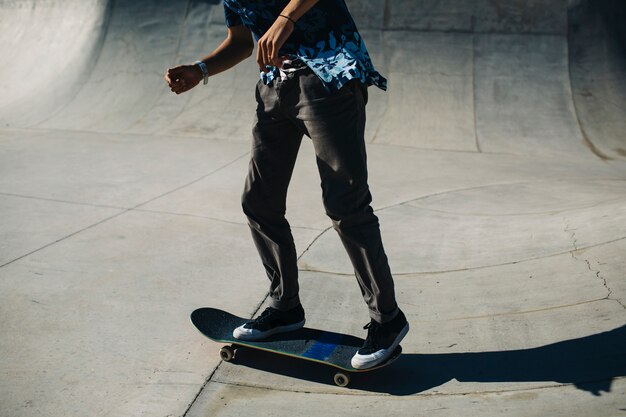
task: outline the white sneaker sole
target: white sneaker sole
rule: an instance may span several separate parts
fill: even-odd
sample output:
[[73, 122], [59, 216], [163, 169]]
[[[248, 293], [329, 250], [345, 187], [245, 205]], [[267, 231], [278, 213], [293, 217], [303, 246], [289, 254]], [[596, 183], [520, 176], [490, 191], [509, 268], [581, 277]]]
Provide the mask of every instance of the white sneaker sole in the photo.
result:
[[290, 325], [276, 327], [264, 332], [254, 329], [250, 329], [244, 328], [245, 324], [234, 329], [233, 332], [233, 336], [235, 339], [249, 341], [257, 341], [265, 339], [275, 334], [293, 331], [297, 330], [303, 327], [305, 323], [305, 320], [301, 321], [301, 322]]
[[356, 369], [366, 369], [374, 367], [386, 361], [393, 353], [404, 337], [405, 337], [409, 330], [409, 323], [407, 322], [405, 326], [398, 335], [391, 346], [387, 349], [383, 349], [368, 355], [359, 355], [358, 352], [354, 355], [351, 362], [352, 367]]

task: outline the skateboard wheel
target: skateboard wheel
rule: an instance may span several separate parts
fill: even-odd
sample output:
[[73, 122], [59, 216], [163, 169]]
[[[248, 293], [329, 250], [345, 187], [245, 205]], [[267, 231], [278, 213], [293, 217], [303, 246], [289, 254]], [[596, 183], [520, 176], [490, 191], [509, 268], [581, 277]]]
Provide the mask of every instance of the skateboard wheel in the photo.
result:
[[234, 357], [234, 349], [230, 346], [225, 346], [220, 349], [220, 355], [221, 359], [227, 362], [230, 362]]
[[334, 377], [334, 381], [336, 385], [341, 387], [345, 387], [349, 384], [350, 380], [350, 379], [348, 375], [341, 372], [337, 372]]

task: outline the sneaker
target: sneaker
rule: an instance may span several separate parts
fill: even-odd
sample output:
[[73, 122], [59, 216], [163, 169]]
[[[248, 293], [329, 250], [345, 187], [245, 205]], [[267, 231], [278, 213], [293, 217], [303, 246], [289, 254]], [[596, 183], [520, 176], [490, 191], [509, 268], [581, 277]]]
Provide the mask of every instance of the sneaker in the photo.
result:
[[305, 323], [304, 311], [301, 305], [287, 311], [282, 311], [269, 307], [257, 318], [234, 329], [233, 333], [233, 337], [237, 339], [251, 341], [262, 340], [274, 334], [292, 331], [302, 328]]
[[356, 369], [365, 369], [373, 367], [384, 362], [390, 357], [409, 330], [409, 324], [401, 310], [391, 322], [381, 324], [373, 320], [364, 327], [368, 332], [367, 338], [363, 346], [356, 352], [351, 361], [351, 365]]

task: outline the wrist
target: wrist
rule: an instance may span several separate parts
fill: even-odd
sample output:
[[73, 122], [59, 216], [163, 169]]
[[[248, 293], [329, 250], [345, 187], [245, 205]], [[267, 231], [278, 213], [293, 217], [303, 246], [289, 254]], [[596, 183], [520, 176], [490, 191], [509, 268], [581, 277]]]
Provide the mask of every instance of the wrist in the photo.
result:
[[289, 16], [285, 14], [279, 14], [279, 17], [283, 18], [287, 20], [293, 24], [295, 27], [296, 21], [294, 19]]
[[203, 84], [207, 85], [209, 76], [208, 69], [205, 63], [201, 61], [196, 61], [193, 66], [196, 71], [200, 77], [202, 80], [203, 78]]

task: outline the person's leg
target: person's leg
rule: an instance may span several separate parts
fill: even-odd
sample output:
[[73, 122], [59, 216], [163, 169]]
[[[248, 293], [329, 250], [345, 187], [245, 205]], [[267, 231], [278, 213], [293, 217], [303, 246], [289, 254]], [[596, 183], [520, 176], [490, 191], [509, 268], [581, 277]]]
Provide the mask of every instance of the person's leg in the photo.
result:
[[287, 191], [303, 134], [290, 119], [285, 116], [279, 98], [281, 82], [275, 82], [271, 85], [267, 86], [259, 82], [256, 89], [257, 110], [253, 133], [252, 151], [248, 174], [242, 198], [242, 207], [247, 217], [253, 238], [270, 281], [270, 306], [257, 318], [234, 329], [233, 336], [238, 339], [247, 340], [262, 340], [273, 334], [295, 330], [303, 327], [305, 322], [304, 311], [300, 303], [298, 292], [297, 260], [295, 247], [289, 224], [285, 217]]
[[361, 291], [369, 309], [371, 318], [380, 323], [391, 321], [398, 312], [394, 289], [394, 284], [381, 238], [378, 219], [370, 205], [372, 200], [367, 181], [368, 179], [365, 144], [364, 140], [366, 91], [356, 80], [343, 87], [338, 93], [329, 94], [314, 74], [301, 77], [302, 98], [298, 106], [298, 119], [302, 121], [314, 144], [320, 176], [325, 208], [352, 262]]
[[247, 217], [253, 238], [270, 281], [270, 306], [278, 310], [285, 311], [301, 305], [298, 295], [297, 257], [294, 243], [289, 224], [285, 217], [287, 191], [303, 134], [294, 123], [283, 115], [278, 99], [276, 87], [258, 83], [256, 94], [258, 106], [253, 131], [253, 140], [250, 164], [242, 199], [242, 207]]
[[376, 366], [391, 357], [402, 339], [408, 333], [409, 325], [403, 313], [398, 308], [395, 297], [394, 284], [381, 238], [378, 219], [371, 208], [372, 198], [368, 187], [367, 162], [364, 137], [367, 91], [358, 81], [353, 81], [336, 93], [327, 93], [317, 77], [310, 75], [301, 77], [301, 99], [297, 106], [297, 116], [314, 143], [321, 180], [325, 208], [352, 262], [361, 291], [368, 306], [371, 320], [365, 327], [369, 331], [365, 343], [353, 356], [351, 363], [353, 367], [362, 369]]

